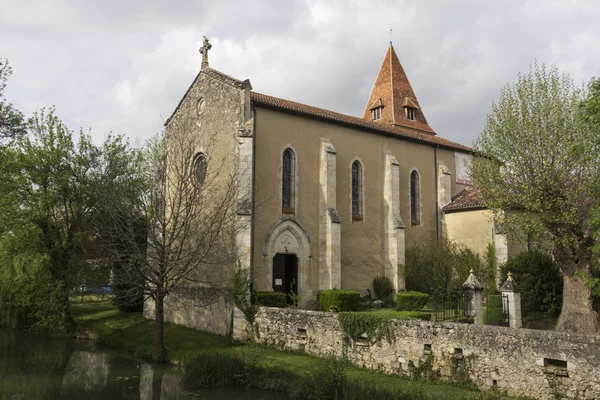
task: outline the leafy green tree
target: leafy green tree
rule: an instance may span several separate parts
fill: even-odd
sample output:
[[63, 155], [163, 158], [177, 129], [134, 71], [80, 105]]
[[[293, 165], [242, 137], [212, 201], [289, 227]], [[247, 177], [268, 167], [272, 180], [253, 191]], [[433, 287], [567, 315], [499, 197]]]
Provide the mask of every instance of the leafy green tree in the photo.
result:
[[466, 248], [449, 241], [440, 241], [432, 245], [419, 244], [408, 248], [406, 252], [406, 285], [408, 290], [424, 292], [429, 294], [453, 292], [462, 290], [462, 285], [468, 277], [472, 268], [476, 276], [483, 281], [488, 274], [485, 265], [478, 255]]
[[[586, 97], [580, 104], [581, 117], [585, 124], [593, 131], [595, 135], [600, 136], [600, 78], [592, 78], [588, 85], [588, 92]], [[593, 277], [590, 283], [595, 295], [600, 297], [600, 173], [594, 178], [593, 193], [595, 199], [591, 224], [595, 242], [595, 254], [596, 258], [594, 264]]]
[[528, 73], [518, 75], [517, 82], [504, 87], [487, 118], [487, 124], [475, 144], [476, 151], [483, 156], [474, 158], [472, 170], [475, 183], [481, 190], [484, 204], [491, 209], [507, 231], [515, 237], [526, 234], [543, 242], [545, 246], [549, 245], [563, 276], [563, 304], [557, 326], [557, 330], [595, 332], [598, 327], [597, 313], [592, 309], [592, 293], [588, 283], [591, 277], [593, 239], [588, 224], [593, 203], [591, 185], [599, 165], [599, 135], [590, 129], [581, 117], [578, 106], [584, 96], [584, 90], [575, 86], [571, 78], [565, 74], [561, 74], [555, 66], [549, 67], [535, 63]]
[[579, 105], [580, 115], [583, 122], [588, 125], [591, 130], [596, 134], [600, 134], [600, 78], [592, 78], [588, 84], [588, 91], [586, 97]]
[[511, 258], [501, 267], [501, 277], [503, 283], [507, 278], [508, 272], [511, 272], [521, 291], [521, 305], [522, 315], [525, 319], [534, 313], [547, 313], [556, 316], [560, 315], [562, 300], [562, 288], [563, 284], [561, 272], [551, 256], [547, 252], [543, 252], [536, 250], [526, 252], [522, 252]]
[[12, 69], [6, 59], [0, 59], [0, 145], [16, 138], [22, 136], [26, 133], [26, 126], [23, 115], [20, 111], [14, 108], [14, 106], [5, 99], [4, 90], [5, 90], [8, 78], [12, 73]]
[[49, 329], [73, 332], [75, 328], [69, 296], [74, 288], [91, 280], [107, 280], [107, 275], [100, 264], [95, 262], [94, 241], [96, 234], [93, 229], [92, 219], [97, 212], [99, 203], [104, 200], [97, 197], [97, 187], [100, 180], [117, 160], [108, 161], [102, 156], [123, 139], [109, 136], [103, 147], [94, 145], [89, 136], [81, 132], [76, 143], [73, 139], [73, 133], [55, 116], [54, 110], [42, 111], [34, 115], [29, 125], [29, 135], [18, 138], [13, 144], [5, 149], [4, 157], [0, 161], [0, 185], [3, 189], [0, 193], [0, 267], [5, 296], [13, 307], [17, 308], [32, 325]]

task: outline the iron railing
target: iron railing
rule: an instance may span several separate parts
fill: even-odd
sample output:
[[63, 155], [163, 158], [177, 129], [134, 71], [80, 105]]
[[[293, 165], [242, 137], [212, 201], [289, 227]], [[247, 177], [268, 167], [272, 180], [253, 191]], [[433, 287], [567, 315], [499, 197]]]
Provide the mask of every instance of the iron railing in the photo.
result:
[[483, 304], [484, 312], [484, 324], [488, 325], [505, 326], [509, 326], [509, 300], [507, 294], [488, 294], [484, 296], [484, 306]]
[[472, 315], [472, 292], [455, 291], [453, 292], [437, 292], [432, 297], [432, 311], [436, 320], [452, 320], [460, 322], [471, 322], [470, 319]]

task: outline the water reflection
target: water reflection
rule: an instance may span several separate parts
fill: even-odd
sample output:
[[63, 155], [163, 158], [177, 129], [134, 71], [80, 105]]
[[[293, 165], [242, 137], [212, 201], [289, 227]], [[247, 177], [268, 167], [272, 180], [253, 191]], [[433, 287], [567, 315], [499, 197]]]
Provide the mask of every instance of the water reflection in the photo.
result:
[[83, 351], [74, 351], [71, 355], [67, 364], [62, 383], [63, 390], [67, 392], [72, 389], [76, 389], [86, 391], [95, 391], [103, 389], [107, 386], [110, 367], [109, 362], [110, 358], [107, 354], [99, 353], [94, 353]]
[[191, 393], [180, 386], [180, 371], [172, 367], [139, 361], [124, 352], [95, 347], [85, 343], [74, 343], [66, 340], [19, 332], [0, 330], [0, 400], [64, 399], [165, 400], [211, 399], [218, 400], [232, 399], [257, 400], [272, 400], [284, 398], [279, 394], [235, 388], [203, 390]]

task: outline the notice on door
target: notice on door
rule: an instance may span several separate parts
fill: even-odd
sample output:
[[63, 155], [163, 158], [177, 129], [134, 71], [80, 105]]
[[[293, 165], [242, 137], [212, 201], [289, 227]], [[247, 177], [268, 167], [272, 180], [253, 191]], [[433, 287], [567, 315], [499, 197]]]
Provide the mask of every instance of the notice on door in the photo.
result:
[[282, 279], [275, 279], [275, 284], [276, 286], [280, 286], [283, 285]]

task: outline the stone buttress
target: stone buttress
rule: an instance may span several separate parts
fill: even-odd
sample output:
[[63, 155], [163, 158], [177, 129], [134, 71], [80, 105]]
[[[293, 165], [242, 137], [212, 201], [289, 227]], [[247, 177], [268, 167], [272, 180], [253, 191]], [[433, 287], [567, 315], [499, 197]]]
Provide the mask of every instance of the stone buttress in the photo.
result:
[[319, 235], [320, 239], [319, 290], [326, 290], [336, 288], [341, 289], [341, 229], [340, 225], [341, 221], [336, 206], [336, 153], [335, 149], [329, 140], [321, 137], [320, 154], [320, 209], [319, 213], [320, 223]]
[[405, 252], [405, 230], [403, 222], [400, 215], [400, 179], [399, 164], [396, 158], [390, 152], [384, 152], [384, 230], [383, 234], [384, 246], [384, 258], [385, 276], [389, 277], [393, 283], [396, 290], [405, 290], [405, 278], [404, 274]]

